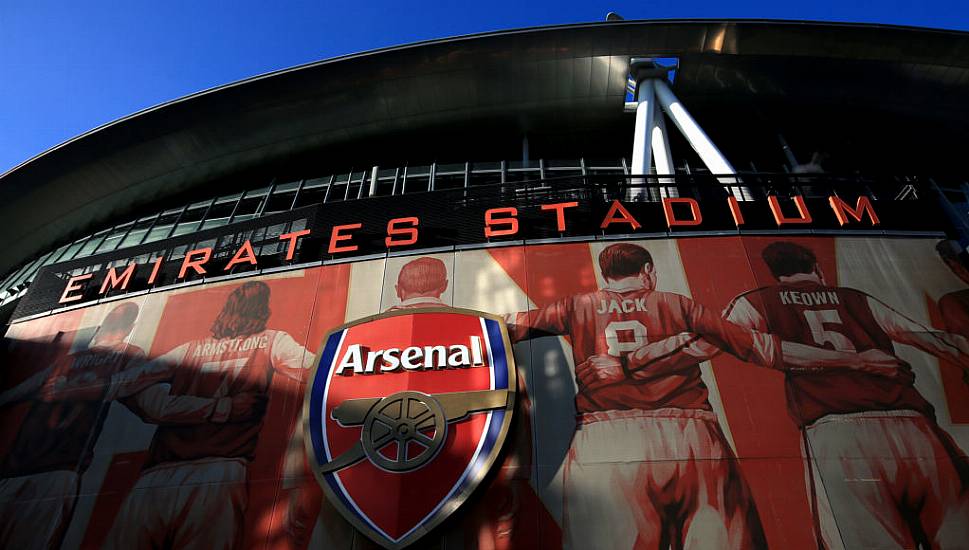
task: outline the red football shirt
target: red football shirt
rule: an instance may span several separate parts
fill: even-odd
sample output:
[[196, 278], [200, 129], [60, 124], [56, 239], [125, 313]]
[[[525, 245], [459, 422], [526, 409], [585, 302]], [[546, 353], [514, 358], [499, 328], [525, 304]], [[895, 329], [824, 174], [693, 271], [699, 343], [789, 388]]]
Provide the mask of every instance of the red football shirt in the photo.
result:
[[[755, 290], [737, 297], [725, 313], [729, 320], [756, 330], [767, 331], [789, 341], [841, 351], [865, 351], [876, 348], [894, 356], [893, 342], [903, 332], [928, 332], [926, 328], [906, 318], [864, 292], [849, 288], [826, 286], [809, 276], [795, 277], [785, 283]], [[914, 375], [891, 378], [842, 369], [830, 368], [786, 372], [787, 401], [790, 413], [798, 424], [807, 425], [825, 415], [878, 410], [915, 410], [933, 417], [934, 409], [914, 387]]]
[[[314, 358], [285, 331], [266, 330], [246, 336], [219, 339], [208, 337], [184, 344], [139, 368], [124, 373], [115, 380], [113, 393], [122, 397], [131, 395], [154, 383], [163, 382], [170, 384], [171, 396], [192, 396], [216, 399], [245, 393], [268, 394], [273, 375], [278, 371], [299, 379]], [[161, 463], [217, 457], [253, 459], [263, 418], [259, 417], [241, 422], [216, 423], [212, 422], [184, 425], [160, 425], [155, 434], [149, 452], [148, 467]]]
[[[37, 401], [32, 404], [21, 426], [12, 448], [3, 461], [3, 476], [10, 477], [61, 470], [83, 472], [90, 462], [94, 444], [100, 433], [108, 407], [104, 400], [76, 400], [72, 399], [51, 402]], [[111, 346], [95, 346], [69, 354], [62, 359], [51, 369], [49, 382], [61, 377], [70, 378], [92, 374], [93, 384], [101, 384], [119, 372], [144, 360], [144, 351], [139, 347], [122, 342]]]
[[[565, 335], [571, 338], [574, 361], [577, 368], [591, 356], [605, 354], [620, 357], [636, 350], [652, 341], [658, 341], [683, 332], [692, 332], [702, 335], [719, 347], [728, 350], [744, 359], [764, 364], [773, 364], [778, 354], [776, 342], [772, 337], [755, 333], [725, 321], [718, 315], [682, 295], [646, 289], [638, 279], [628, 278], [613, 282], [607, 288], [594, 292], [576, 295], [553, 303], [545, 307], [515, 315], [511, 320], [509, 330], [513, 341], [547, 335]], [[575, 400], [578, 413], [606, 410], [674, 408], [711, 410], [707, 390], [700, 377], [700, 371], [694, 363], [666, 376], [648, 380], [629, 380], [592, 391], [580, 387]]]

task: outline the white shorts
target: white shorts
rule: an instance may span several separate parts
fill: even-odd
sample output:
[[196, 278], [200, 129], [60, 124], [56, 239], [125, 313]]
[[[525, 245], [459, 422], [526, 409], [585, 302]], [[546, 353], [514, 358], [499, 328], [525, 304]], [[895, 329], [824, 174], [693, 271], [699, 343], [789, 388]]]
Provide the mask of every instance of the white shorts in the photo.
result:
[[657, 410], [604, 411], [583, 415], [572, 442], [564, 474], [563, 534], [565, 547], [577, 550], [681, 547], [686, 548], [750, 549], [765, 547], [763, 530], [748, 488], [712, 412], [702, 410], [661, 409]]
[[8, 548], [21, 550], [34, 549], [58, 548], [70, 518], [78, 489], [78, 475], [72, 471], [54, 471], [12, 478], [0, 479], [0, 548]]
[[875, 411], [822, 417], [806, 429], [814, 486], [808, 488], [816, 494], [821, 535], [828, 548], [914, 548], [920, 543], [934, 549], [965, 548], [969, 545], [969, 491], [958, 470], [961, 453], [948, 436], [929, 419], [915, 411]]
[[244, 531], [244, 516], [248, 499], [246, 461], [239, 459], [206, 459], [194, 461], [160, 465], [143, 472], [135, 486], [126, 498], [103, 547], [125, 550], [163, 547], [185, 549], [232, 549], [241, 545]]

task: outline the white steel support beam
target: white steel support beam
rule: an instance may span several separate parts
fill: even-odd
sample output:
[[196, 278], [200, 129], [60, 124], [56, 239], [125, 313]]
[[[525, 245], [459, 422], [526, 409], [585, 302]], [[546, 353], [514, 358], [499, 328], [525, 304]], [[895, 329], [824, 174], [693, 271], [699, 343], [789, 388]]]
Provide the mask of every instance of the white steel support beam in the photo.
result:
[[658, 103], [654, 102], [654, 111], [652, 120], [651, 141], [653, 160], [655, 164], [656, 174], [661, 175], [674, 175], [673, 161], [669, 144], [668, 135], [662, 110]]
[[[651, 131], [653, 126], [655, 103], [654, 87], [650, 83], [648, 79], [639, 83], [637, 93], [637, 104], [632, 159], [630, 170], [632, 175], [642, 175], [649, 174], [651, 162]], [[627, 198], [632, 199], [644, 193], [643, 189], [635, 189], [630, 188], [627, 192]], [[640, 185], [645, 183], [644, 178], [632, 178], [631, 183]]]
[[[656, 174], [660, 176], [672, 176], [675, 172], [665, 121], [665, 116], [658, 102], [654, 101], [653, 124], [651, 134], [652, 151]], [[659, 189], [659, 198], [665, 198], [670, 196], [669, 190], [666, 186], [674, 186], [674, 178], [660, 178], [656, 181], [661, 185]]]
[[[660, 79], [652, 79], [657, 100], [663, 109], [667, 113], [710, 171], [714, 174], [721, 175], [736, 174], [735, 170], [697, 123], [670, 89], [666, 82]], [[721, 177], [721, 183], [728, 184], [736, 184], [736, 177]]]

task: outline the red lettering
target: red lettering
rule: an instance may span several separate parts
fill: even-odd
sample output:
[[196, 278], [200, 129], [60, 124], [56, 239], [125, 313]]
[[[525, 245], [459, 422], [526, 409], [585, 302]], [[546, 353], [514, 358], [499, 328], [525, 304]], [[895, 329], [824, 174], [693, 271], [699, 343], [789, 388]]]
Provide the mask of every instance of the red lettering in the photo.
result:
[[[191, 268], [199, 275], [203, 275], [207, 273], [202, 264], [207, 263], [211, 257], [212, 249], [210, 248], [204, 248], [189, 251], [184, 258], [179, 272], [178, 279], [184, 278], [188, 269]], [[201, 257], [198, 259], [192, 259], [197, 256]]]
[[101, 286], [99, 293], [102, 294], [106, 293], [109, 288], [115, 288], [119, 286], [121, 290], [126, 290], [129, 284], [137, 264], [132, 263], [127, 266], [120, 276], [117, 273], [114, 267], [110, 268]]
[[618, 200], [614, 200], [610, 208], [604, 218], [600, 226], [601, 229], [607, 229], [612, 223], [628, 223], [633, 230], [639, 229], [641, 225]]
[[149, 278], [148, 279], [147, 284], [150, 285], [154, 283], [160, 270], [160, 267], [165, 257], [158, 257], [154, 262], [153, 268]]
[[799, 217], [791, 218], [785, 217], [781, 209], [777, 195], [769, 195], [768, 201], [775, 220], [778, 226], [782, 226], [786, 224], [807, 224], [812, 223], [812, 218], [807, 208], [802, 196], [798, 195], [794, 196], [794, 201], [798, 209]]
[[312, 230], [306, 229], [285, 234], [279, 236], [280, 240], [288, 240], [289, 242], [287, 249], [287, 253], [284, 260], [292, 260], [295, 254], [296, 244], [298, 239], [311, 233]]
[[858, 196], [856, 203], [856, 208], [852, 208], [840, 198], [836, 196], [829, 196], [829, 203], [835, 214], [840, 225], [843, 226], [849, 222], [848, 215], [857, 222], [861, 222], [865, 212], [869, 217], [872, 226], [879, 225], [880, 221], [868, 197], [864, 196]]
[[[391, 247], [411, 245], [416, 243], [418, 239], [418, 232], [419, 218], [415, 217], [394, 218], [388, 222], [387, 229], [387, 236], [385, 239], [385, 246], [389, 248]], [[404, 225], [405, 223], [411, 227], [398, 227], [398, 225]], [[398, 236], [403, 237], [399, 239], [394, 239]]]
[[67, 303], [83, 299], [83, 294], [72, 296], [69, 295], [74, 291], [83, 290], [84, 285], [79, 283], [93, 277], [93, 273], [89, 273], [87, 274], [71, 277], [68, 281], [66, 286], [58, 303]]
[[[485, 213], [485, 223], [484, 236], [488, 238], [500, 236], [507, 236], [516, 234], [519, 230], [519, 223], [517, 219], [518, 210], [514, 207], [489, 208]], [[503, 229], [497, 229], [492, 226], [506, 227]], [[509, 216], [507, 217], [496, 217], [498, 216]]]
[[248, 240], [244, 242], [244, 243], [232, 258], [226, 265], [223, 270], [228, 271], [237, 264], [244, 263], [248, 263], [253, 266], [257, 265], [258, 262], [250, 241]]
[[727, 197], [728, 203], [735, 224], [738, 228], [746, 223], [740, 209], [738, 200], [733, 196]]
[[[702, 217], [698, 202], [691, 198], [663, 198], [662, 200], [665, 218], [669, 228], [676, 226], [695, 226], [702, 223]], [[674, 204], [685, 204], [689, 205], [691, 212], [691, 219], [687, 220], [680, 220], [676, 219], [673, 207]]]
[[344, 230], [360, 229], [362, 226], [361, 222], [353, 224], [339, 225], [332, 228], [328, 251], [330, 254], [355, 251], [359, 249], [358, 245], [338, 246], [337, 242], [348, 241], [352, 239], [352, 235], [340, 234]]
[[577, 207], [579, 202], [564, 202], [562, 203], [544, 204], [540, 207], [542, 211], [554, 210], [556, 214], [557, 231], [562, 232], [566, 231], [565, 217], [564, 212], [565, 208]]

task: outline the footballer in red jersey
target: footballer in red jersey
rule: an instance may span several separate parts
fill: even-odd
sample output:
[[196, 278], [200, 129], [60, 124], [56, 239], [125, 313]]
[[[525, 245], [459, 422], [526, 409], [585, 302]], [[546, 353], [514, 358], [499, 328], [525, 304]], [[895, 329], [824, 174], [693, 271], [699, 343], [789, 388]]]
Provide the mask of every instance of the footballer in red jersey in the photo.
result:
[[[795, 422], [802, 427], [812, 470], [809, 491], [813, 497], [822, 544], [829, 548], [963, 548], [969, 539], [969, 480], [965, 455], [936, 423], [934, 409], [914, 386], [915, 376], [908, 366], [884, 373], [829, 369], [819, 365], [806, 368], [787, 368], [785, 374], [788, 409]], [[894, 354], [893, 342], [909, 345], [969, 368], [969, 343], [960, 336], [932, 330], [904, 316], [876, 298], [855, 289], [826, 285], [814, 251], [789, 241], [768, 244], [761, 255], [778, 284], [748, 292], [736, 297], [724, 312], [726, 319], [752, 329], [771, 332], [789, 340], [845, 351], [877, 350]], [[673, 363], [709, 358], [717, 352], [694, 336], [684, 335], [637, 350], [628, 368], [668, 370]]]
[[[522, 378], [519, 374], [516, 410], [519, 420], [516, 426], [513, 446], [497, 476], [485, 489], [479, 513], [469, 515], [465, 531], [469, 547], [481, 550], [499, 550], [513, 547], [521, 501], [527, 496], [533, 502], [540, 502], [529, 484], [531, 461], [531, 431], [527, 420], [530, 407]], [[451, 308], [442, 298], [449, 285], [447, 267], [443, 261], [432, 257], [420, 257], [408, 262], [400, 269], [394, 289], [399, 302], [386, 311], [423, 308]], [[297, 486], [293, 486], [289, 495], [287, 515], [287, 532], [296, 548], [305, 548], [310, 540], [310, 500]], [[349, 525], [328, 501], [324, 500], [317, 522], [321, 523], [319, 537], [311, 536], [314, 542], [326, 542], [335, 547], [352, 539]], [[303, 469], [303, 455], [302, 430], [297, 430], [287, 456], [287, 479], [297, 480]]]
[[270, 289], [264, 282], [248, 282], [233, 290], [211, 328], [212, 335], [185, 343], [142, 366], [113, 377], [108, 393], [117, 399], [161, 387], [171, 396], [197, 401], [196, 414], [186, 414], [177, 422], [158, 422], [150, 412], [126, 399], [125, 404], [147, 421], [159, 423], [149, 450], [149, 457], [133, 490], [129, 493], [109, 533], [106, 547], [119, 549], [168, 547], [187, 548], [236, 548], [241, 542], [248, 499], [247, 466], [253, 460], [273, 376], [277, 373], [301, 380], [313, 357], [286, 332], [268, 329]]
[[126, 342], [140, 310], [134, 303], [124, 303], [112, 309], [100, 324], [88, 346], [67, 354], [54, 364], [0, 395], [0, 406], [27, 401], [30, 405], [12, 447], [2, 460], [0, 486], [0, 548], [58, 548], [71, 516], [81, 476], [90, 464], [94, 445], [101, 431], [109, 404], [102, 396], [104, 386], [97, 383], [143, 361], [143, 349]]
[[[496, 477], [486, 488], [479, 512], [468, 517], [466, 533], [471, 547], [481, 550], [498, 550], [510, 548], [514, 538], [520, 501], [524, 493], [534, 491], [529, 484], [531, 464], [531, 434], [528, 419], [530, 404], [523, 379], [519, 373], [515, 412], [516, 418], [512, 452], [508, 453], [505, 460]], [[449, 307], [441, 298], [448, 286], [447, 268], [443, 261], [430, 257], [421, 257], [407, 263], [400, 270], [395, 288], [400, 304], [389, 307], [388, 311], [432, 307]]]
[[[958, 334], [969, 339], [969, 289], [963, 289], [946, 294], [939, 301], [939, 307], [946, 330], [951, 333]], [[937, 249], [940, 256], [953, 273], [965, 283], [969, 285], [969, 271], [959, 259], [959, 247], [957, 242], [948, 240], [938, 242]]]
[[[733, 325], [683, 295], [656, 291], [656, 273], [650, 253], [632, 242], [607, 246], [599, 255], [599, 265], [607, 286], [601, 290], [572, 296], [535, 310], [509, 316], [509, 331], [513, 341], [545, 335], [565, 335], [571, 337], [578, 389], [576, 403], [578, 426], [569, 452], [564, 474], [564, 529], [566, 545], [575, 549], [601, 547], [604, 541], [617, 548], [686, 548], [700, 546], [723, 548], [753, 548], [766, 546], [762, 527], [750, 493], [711, 406], [697, 363], [662, 376], [644, 376], [628, 370], [620, 359], [653, 340], [662, 340], [686, 330], [698, 333], [742, 359], [766, 366], [776, 366], [787, 360], [800, 365], [809, 358], [821, 357], [830, 365], [845, 368], [894, 368], [898, 361], [878, 351], [867, 356], [813, 348]], [[613, 501], [588, 498], [607, 493]]]
[[449, 307], [441, 298], [447, 289], [449, 284], [446, 265], [441, 260], [431, 257], [421, 257], [407, 263], [401, 268], [394, 289], [400, 303], [390, 307], [387, 311], [394, 311], [403, 309], [445, 307]]

